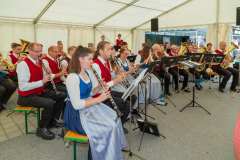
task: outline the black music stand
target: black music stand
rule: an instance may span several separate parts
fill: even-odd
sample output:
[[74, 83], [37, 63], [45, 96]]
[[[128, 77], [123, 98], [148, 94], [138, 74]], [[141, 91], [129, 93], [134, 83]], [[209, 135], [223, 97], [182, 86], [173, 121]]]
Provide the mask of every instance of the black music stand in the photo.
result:
[[[196, 107], [203, 109], [207, 114], [211, 115], [211, 113], [199, 103], [195, 100], [196, 96], [195, 98], [195, 68], [198, 66], [190, 63], [188, 66], [189, 67], [194, 69], [193, 76], [193, 84], [194, 82], [192, 96], [192, 100], [181, 109], [180, 108], [180, 112], [184, 111], [186, 108], [198, 108]], [[184, 65], [186, 65], [185, 63]]]
[[[158, 129], [157, 124], [153, 123], [148, 121], [147, 110], [147, 101], [148, 103], [147, 96], [147, 85], [146, 80], [148, 77], [150, 73], [151, 67], [150, 69], [148, 68], [149, 69], [144, 69], [139, 76], [130, 86], [124, 94], [123, 93], [122, 99], [125, 100], [126, 100], [129, 95], [133, 92], [136, 87], [138, 87], [138, 95], [139, 93], [139, 83], [144, 83], [145, 100], [144, 107], [144, 119], [142, 120], [137, 120], [139, 126], [138, 127], [133, 129], [133, 130], [140, 129], [141, 132], [142, 130], [142, 135], [141, 137], [139, 146], [138, 151], [140, 151], [142, 145], [143, 139], [145, 132], [153, 135], [162, 137], [165, 139], [166, 137], [160, 133]], [[131, 151], [130, 150], [129, 155], [130, 157], [131, 155], [130, 156]], [[131, 122], [133, 122], [132, 120]]]

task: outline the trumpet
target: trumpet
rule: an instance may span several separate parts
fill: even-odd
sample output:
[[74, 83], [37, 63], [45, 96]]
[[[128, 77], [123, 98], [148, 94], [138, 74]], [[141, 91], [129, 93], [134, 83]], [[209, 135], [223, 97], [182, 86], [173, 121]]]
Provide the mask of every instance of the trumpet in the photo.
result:
[[[113, 98], [110, 93], [109, 101], [110, 100], [113, 106], [113, 108], [116, 113], [118, 118], [122, 116], [123, 115], [121, 111], [118, 109], [118, 107]], [[91, 67], [91, 69], [93, 73], [98, 81], [98, 82], [103, 90], [106, 91], [105, 87], [102, 80], [101, 79], [97, 72]]]

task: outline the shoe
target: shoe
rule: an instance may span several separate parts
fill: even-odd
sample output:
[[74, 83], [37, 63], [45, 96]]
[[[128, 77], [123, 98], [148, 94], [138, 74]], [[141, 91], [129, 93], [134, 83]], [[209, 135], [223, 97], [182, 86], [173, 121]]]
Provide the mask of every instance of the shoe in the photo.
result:
[[202, 89], [200, 85], [195, 85], [195, 87], [197, 90], [201, 90]]
[[142, 117], [139, 113], [137, 109], [133, 109], [131, 113], [133, 114], [131, 115], [134, 115], [140, 118]]
[[237, 92], [237, 89], [231, 89], [231, 92]]
[[123, 126], [123, 130], [125, 134], [128, 134], [128, 129], [124, 127]]
[[218, 90], [223, 93], [224, 93], [224, 89], [223, 88], [219, 88]]
[[187, 93], [190, 93], [191, 92], [189, 88], [187, 87], [185, 87], [181, 89], [183, 91]]
[[159, 99], [155, 101], [156, 104], [162, 106], [166, 106], [166, 103], [163, 99], [162, 101]]
[[41, 137], [43, 139], [47, 140], [51, 140], [55, 138], [55, 135], [50, 131], [46, 128], [38, 128], [37, 131], [36, 135], [39, 137]]

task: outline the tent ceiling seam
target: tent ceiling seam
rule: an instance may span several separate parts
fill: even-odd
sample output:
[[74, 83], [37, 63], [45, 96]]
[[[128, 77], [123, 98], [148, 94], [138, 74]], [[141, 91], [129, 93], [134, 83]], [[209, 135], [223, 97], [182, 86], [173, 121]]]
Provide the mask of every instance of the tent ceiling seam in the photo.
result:
[[151, 21], [152, 18], [157, 18], [161, 17], [166, 14], [168, 14], [168, 13], [173, 11], [187, 4], [192, 1], [194, 0], [186, 0], [186, 1], [174, 7], [173, 7], [170, 9], [162, 13], [157, 16], [153, 17], [150, 19], [141, 24], [138, 25], [132, 28], [131, 30], [133, 30], [137, 29], [137, 28], [142, 26], [142, 25], [146, 24]]
[[140, 0], [133, 0], [132, 2], [127, 4], [121, 8], [114, 12], [110, 15], [104, 18], [100, 21], [94, 25], [93, 26], [94, 28], [98, 26], [109, 19], [121, 12], [131, 6], [139, 1]]
[[57, 0], [50, 0], [49, 2], [42, 10], [35, 19], [34, 18], [33, 24], [37, 24], [38, 22], [41, 18], [47, 11], [55, 2]]

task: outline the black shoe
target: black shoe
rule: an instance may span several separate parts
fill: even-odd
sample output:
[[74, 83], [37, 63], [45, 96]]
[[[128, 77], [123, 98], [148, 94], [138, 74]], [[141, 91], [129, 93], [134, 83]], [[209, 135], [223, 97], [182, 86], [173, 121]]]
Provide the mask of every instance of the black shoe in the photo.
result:
[[231, 92], [237, 92], [237, 89], [231, 89]]
[[123, 126], [123, 130], [125, 134], [128, 134], [128, 129], [124, 127]]
[[195, 86], [197, 90], [201, 90], [203, 88], [199, 85], [195, 85]]
[[36, 135], [46, 140], [51, 140], [55, 138], [55, 135], [46, 128], [38, 128], [37, 131]]
[[141, 116], [138, 111], [137, 109], [133, 109], [131, 113], [133, 114], [131, 115], [134, 115], [140, 118], [141, 118]]
[[189, 88], [187, 87], [185, 87], [181, 89], [183, 91], [187, 93], [190, 93], [191, 92]]
[[224, 93], [224, 89], [223, 88], [219, 88], [218, 90], [223, 93]]

